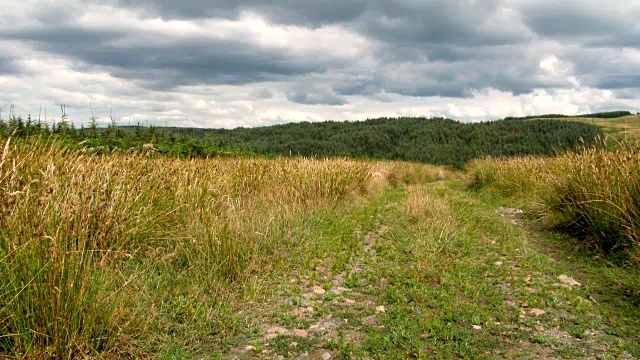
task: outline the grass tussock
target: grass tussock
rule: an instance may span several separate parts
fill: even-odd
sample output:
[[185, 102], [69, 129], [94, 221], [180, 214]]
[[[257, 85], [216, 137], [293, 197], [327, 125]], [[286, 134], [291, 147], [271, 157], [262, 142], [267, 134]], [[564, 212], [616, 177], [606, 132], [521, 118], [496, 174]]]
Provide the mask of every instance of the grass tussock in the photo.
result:
[[449, 214], [449, 207], [448, 203], [435, 193], [423, 187], [412, 187], [408, 189], [406, 205], [406, 212], [410, 219], [414, 221], [419, 221], [441, 219], [447, 217]]
[[482, 188], [527, 198], [537, 204], [537, 209], [548, 216], [553, 222], [583, 236], [589, 243], [607, 251], [622, 249], [637, 251], [640, 245], [640, 145], [636, 143], [625, 143], [612, 150], [602, 146], [595, 146], [576, 153], [569, 153], [553, 158], [526, 157], [501, 161], [492, 159], [476, 160], [469, 165], [468, 186], [474, 189]]
[[[216, 321], [215, 309], [202, 305], [216, 298], [199, 301], [204, 294], [240, 283], [253, 272], [268, 267], [270, 256], [258, 252], [267, 247], [276, 255], [278, 243], [264, 244], [274, 240], [279, 221], [308, 213], [319, 207], [332, 206], [370, 191], [375, 164], [360, 161], [309, 159], [213, 159], [183, 160], [132, 154], [89, 155], [42, 142], [34, 144], [12, 144], [4, 138], [5, 145], [0, 159], [0, 355], [39, 357], [72, 358], [110, 354], [117, 358], [133, 349], [129, 344], [149, 331], [164, 331], [163, 319], [172, 319], [187, 326], [189, 317], [211, 323]], [[199, 288], [171, 289], [171, 282], [182, 277], [197, 282]], [[157, 274], [172, 269], [165, 278]]]
[[480, 159], [476, 159], [469, 163], [467, 167], [468, 171], [467, 186], [471, 189], [475, 190], [486, 189], [490, 191], [497, 191], [509, 195], [517, 195], [522, 196], [535, 193], [542, 190], [547, 183], [548, 178], [552, 169], [550, 164], [558, 161], [558, 158], [538, 157], [528, 156], [530, 157], [521, 157], [504, 160], [492, 158]]
[[565, 161], [559, 164], [563, 175], [551, 176], [550, 181], [552, 193], [544, 198], [550, 212], [558, 216], [561, 222], [594, 239], [599, 246], [606, 250], [613, 250], [619, 247], [627, 249], [633, 246], [640, 247], [640, 147], [636, 145], [624, 145], [619, 149], [611, 151], [600, 148], [591, 148], [580, 154], [572, 154], [565, 156]]
[[415, 237], [412, 250], [416, 255], [419, 260], [417, 266], [422, 270], [432, 269], [435, 259], [440, 257], [451, 250], [454, 237], [456, 234], [456, 229], [455, 220], [451, 213], [450, 207], [447, 201], [432, 188], [428, 188], [424, 186], [410, 186], [407, 190], [407, 199], [405, 203], [404, 210], [411, 225], [407, 230], [417, 235]]
[[456, 171], [449, 170], [443, 167], [420, 163], [394, 162], [375, 162], [375, 170], [373, 174], [375, 184], [389, 185], [395, 187], [408, 186], [428, 183], [446, 180], [450, 180], [458, 178], [460, 173]]

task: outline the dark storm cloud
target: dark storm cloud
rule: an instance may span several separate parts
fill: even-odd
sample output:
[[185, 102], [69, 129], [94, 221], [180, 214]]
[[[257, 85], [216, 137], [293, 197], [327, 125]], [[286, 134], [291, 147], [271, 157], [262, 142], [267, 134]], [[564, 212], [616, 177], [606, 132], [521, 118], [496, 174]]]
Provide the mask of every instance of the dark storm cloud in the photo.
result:
[[525, 19], [528, 26], [540, 36], [553, 37], [600, 37], [609, 34], [619, 32], [623, 32], [624, 25], [619, 22], [612, 21], [601, 14], [587, 12], [580, 7], [568, 7], [557, 1], [554, 5], [542, 8], [537, 7], [529, 10], [525, 13]]
[[395, 61], [367, 76], [359, 76], [345, 77], [334, 86], [334, 90], [340, 95], [374, 95], [385, 92], [417, 97], [439, 96], [464, 98], [473, 96], [475, 91], [490, 88], [510, 92], [516, 95], [528, 93], [539, 87], [567, 88], [573, 86], [566, 78], [546, 78], [540, 75], [540, 57], [534, 52], [524, 52], [517, 45], [500, 49], [478, 49], [476, 58], [462, 56], [458, 59], [447, 61], [432, 61], [416, 59], [400, 63]]
[[[438, 96], [469, 97], [472, 90], [490, 87], [519, 94], [527, 92], [541, 83], [534, 78], [537, 65], [517, 59], [518, 46], [532, 41], [532, 33], [504, 11], [500, 0], [480, 1], [384, 1], [380, 0], [364, 1], [351, 0], [338, 2], [278, 0], [274, 1], [245, 1], [240, 4], [235, 1], [199, 1], [189, 0], [177, 3], [172, 1], [135, 2], [124, 0], [121, 4], [143, 9], [149, 13], [169, 18], [196, 18], [214, 16], [235, 19], [243, 10], [258, 13], [277, 23], [313, 26], [337, 24], [356, 32], [376, 43], [375, 57], [378, 75], [352, 84], [332, 83], [338, 94], [373, 96], [383, 91], [413, 96]], [[343, 104], [342, 99], [297, 92], [288, 96], [292, 102]], [[406, 69], [416, 73], [410, 80], [398, 79], [398, 73], [379, 71], [407, 63], [418, 64]], [[319, 66], [319, 68], [304, 70], [319, 72], [331, 70], [349, 74], [357, 74], [368, 69], [353, 68], [346, 70]], [[285, 72], [266, 69], [257, 74], [279, 74], [283, 77], [301, 75], [304, 71]], [[252, 73], [250, 64], [239, 61], [229, 65], [240, 65]], [[251, 80], [225, 77], [219, 80], [247, 82]], [[500, 58], [515, 62], [495, 67]], [[433, 63], [427, 67], [419, 66], [424, 60]], [[508, 43], [513, 47], [506, 53], [503, 49]], [[253, 81], [263, 81], [264, 77], [254, 76]]]
[[300, 104], [309, 105], [325, 105], [338, 106], [347, 104], [346, 99], [337, 95], [329, 89], [314, 88], [306, 89], [301, 87], [287, 93], [286, 96], [289, 101]]
[[0, 29], [0, 39], [16, 40], [35, 43], [39, 47], [49, 51], [58, 52], [73, 55], [80, 49], [87, 52], [91, 52], [93, 48], [98, 48], [103, 46], [109, 42], [124, 37], [127, 33], [107, 30], [99, 31], [92, 31], [75, 27], [63, 25], [54, 25], [56, 26], [31, 28], [20, 30], [8, 28]]
[[20, 69], [17, 63], [15, 58], [10, 57], [7, 55], [0, 55], [0, 75], [3, 75], [16, 74], [20, 72]]
[[576, 49], [567, 54], [566, 57], [573, 65], [576, 76], [587, 85], [597, 88], [604, 89], [615, 89], [633, 87], [639, 87], [640, 83], [640, 51], [636, 50], [609, 48], [604, 48], [584, 48]]
[[0, 30], [0, 37], [19, 40], [33, 43], [41, 50], [66, 56], [80, 61], [78, 67], [105, 67], [115, 76], [127, 79], [134, 79], [154, 88], [171, 88], [183, 85], [214, 84], [246, 84], [317, 72], [324, 72], [331, 66], [340, 66], [334, 60], [301, 56], [263, 47], [232, 39], [217, 39], [192, 37], [173, 42], [155, 42], [150, 34], [149, 40], [128, 45], [117, 43], [142, 34], [105, 30], [98, 31], [85, 29], [70, 25], [62, 25], [54, 28], [43, 28], [24, 30]]
[[560, 1], [554, 0], [524, 1], [520, 8], [524, 23], [539, 35], [548, 38], [561, 38], [567, 40], [571, 38], [582, 38], [588, 40], [603, 38], [613, 38], [625, 35], [634, 31], [636, 20], [640, 10], [632, 1], [600, 1], [566, 0]]
[[614, 93], [617, 99], [631, 100], [635, 100], [640, 98], [640, 89], [638, 88], [627, 88], [623, 89], [618, 89], [614, 90]]
[[261, 90], [254, 91], [252, 92], [252, 96], [259, 99], [270, 99], [274, 97], [273, 93], [267, 89], [259, 89]]
[[[503, 10], [501, 1], [490, 0], [484, 1], [439, 1], [377, 1], [374, 5], [369, 7], [355, 26], [361, 32], [386, 42], [397, 44], [407, 44], [417, 46], [445, 44], [449, 46], [454, 45], [476, 46], [495, 45], [509, 43], [520, 43], [530, 40], [531, 35], [526, 28], [519, 26], [516, 19], [508, 16]], [[504, 26], [508, 26], [510, 31], [504, 31]]]
[[151, 1], [115, 0], [119, 4], [144, 10], [152, 14], [166, 18], [190, 19], [212, 17], [235, 18], [245, 11], [258, 13], [277, 23], [316, 26], [331, 24], [340, 24], [352, 27], [367, 35], [381, 39], [413, 43], [465, 43], [463, 44], [517, 42], [527, 38], [527, 34], [512, 26], [508, 31], [502, 31], [499, 26], [493, 26], [510, 19], [500, 16], [504, 2], [499, 0], [470, 1], [460, 0], [453, 1], [447, 0], [424, 1], [412, 0], [348, 0], [336, 1], [314, 0], [272, 0], [268, 1], [252, 0], [239, 2], [234, 0], [187, 0], [183, 1], [159, 0]]
[[636, 88], [640, 85], [640, 72], [633, 74], [611, 74], [600, 77], [595, 83], [596, 87], [603, 89], [613, 89]]
[[317, 26], [325, 24], [334, 24], [348, 22], [358, 17], [367, 9], [368, 0], [346, 0], [336, 1], [314, 0], [309, 1], [291, 0], [247, 0], [243, 1], [229, 0], [185, 0], [181, 1], [163, 0], [152, 1], [144, 0], [114, 0], [115, 3], [144, 10], [152, 14], [166, 18], [191, 19], [214, 17], [227, 18], [235, 18], [245, 11], [257, 12], [275, 22], [287, 24], [299, 24], [309, 26]]
[[[372, 43], [368, 63], [331, 56], [331, 49], [324, 57], [318, 52], [300, 52], [266, 47], [248, 39], [230, 37], [214, 38], [196, 35], [170, 39], [156, 39], [153, 32], [135, 28], [118, 30], [86, 28], [73, 21], [84, 8], [57, 7], [40, 11], [35, 17], [43, 26], [0, 29], [0, 39], [25, 41], [40, 50], [61, 55], [75, 61], [77, 69], [103, 68], [116, 77], [132, 80], [149, 89], [170, 89], [192, 85], [249, 84], [267, 81], [284, 84], [288, 101], [303, 104], [342, 105], [348, 103], [346, 96], [360, 95], [375, 98], [384, 92], [417, 97], [440, 96], [465, 98], [475, 91], [491, 88], [519, 94], [529, 93], [536, 88], [565, 88], [573, 86], [566, 76], [572, 75], [589, 85], [607, 89], [637, 87], [638, 73], [637, 60], [611, 61], [621, 46], [638, 46], [638, 31], [632, 20], [638, 17], [637, 7], [625, 11], [626, 2], [561, 1], [485, 0], [344, 0], [340, 1], [308, 0], [237, 1], [233, 0], [140, 0], [111, 0], [111, 4], [141, 11], [144, 15], [166, 19], [201, 20], [207, 18], [237, 19], [245, 12], [259, 14], [274, 24], [297, 25], [314, 29], [331, 24], [355, 33]], [[573, 65], [574, 74], [545, 75], [540, 73], [540, 60], [550, 54]], [[311, 74], [326, 75], [316, 87], [300, 84]], [[598, 47], [599, 56], [584, 56], [583, 49]], [[16, 70], [3, 62], [0, 66], [0, 73]], [[273, 94], [263, 96], [256, 94], [257, 98], [269, 99]]]
[[635, 29], [631, 28], [630, 30], [616, 34], [610, 34], [607, 36], [600, 36], [593, 39], [584, 44], [588, 47], [594, 48], [611, 47], [620, 48], [624, 47], [635, 48], [637, 49], [640, 48], [640, 27]]

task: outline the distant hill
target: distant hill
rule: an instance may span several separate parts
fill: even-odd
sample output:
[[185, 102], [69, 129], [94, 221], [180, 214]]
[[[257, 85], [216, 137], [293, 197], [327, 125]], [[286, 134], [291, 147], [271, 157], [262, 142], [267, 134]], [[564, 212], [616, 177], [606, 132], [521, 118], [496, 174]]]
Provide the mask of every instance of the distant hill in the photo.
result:
[[528, 120], [514, 119], [476, 123], [465, 123], [443, 118], [380, 118], [363, 121], [343, 122], [330, 121], [294, 123], [254, 128], [240, 128], [231, 130], [143, 127], [139, 126], [80, 129], [75, 129], [66, 124], [50, 129], [45, 124], [36, 124], [29, 120], [13, 119], [8, 122], [0, 122], [0, 135], [27, 136], [40, 133], [52, 133], [73, 147], [85, 147], [100, 151], [112, 149], [143, 149], [143, 144], [153, 143], [153, 151], [178, 156], [194, 157], [217, 156], [291, 156], [345, 157], [412, 161], [443, 165], [461, 166], [471, 159], [484, 156], [503, 157], [534, 154], [547, 155], [585, 144], [593, 143], [596, 137], [603, 134], [600, 128], [590, 123], [559, 120]]
[[608, 135], [619, 141], [624, 140], [640, 140], [640, 115], [630, 115], [617, 118], [575, 117], [565, 117], [561, 120], [582, 122], [595, 125], [601, 128]]
[[587, 114], [579, 115], [570, 115], [554, 114], [536, 115], [521, 117], [506, 117], [505, 120], [519, 120], [542, 119], [546, 119], [575, 118], [596, 118], [605, 119], [618, 118], [632, 115], [632, 113], [628, 111], [613, 111], [609, 112], [603, 112]]
[[597, 135], [602, 135], [602, 131], [594, 125], [576, 122], [551, 120], [534, 120], [530, 121], [510, 120], [476, 123], [462, 123], [454, 120], [441, 118], [379, 118], [356, 122], [339, 122], [331, 121], [310, 123], [306, 122], [255, 128], [241, 128], [232, 130], [174, 129], [177, 134], [188, 134], [211, 146], [268, 155], [293, 155], [331, 157], [353, 157], [413, 161], [444, 165], [460, 166], [471, 159], [488, 155], [496, 157], [535, 154], [550, 154], [576, 146], [581, 138], [587, 143], [592, 143]]

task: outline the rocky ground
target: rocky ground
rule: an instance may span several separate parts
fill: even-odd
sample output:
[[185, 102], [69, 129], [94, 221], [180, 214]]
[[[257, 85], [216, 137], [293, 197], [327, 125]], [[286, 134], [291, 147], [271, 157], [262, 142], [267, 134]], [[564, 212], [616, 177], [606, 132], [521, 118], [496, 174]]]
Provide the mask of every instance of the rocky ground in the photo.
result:
[[[479, 199], [461, 189], [459, 185], [440, 182], [418, 190], [421, 199], [411, 195], [416, 189], [396, 189], [359, 207], [345, 216], [325, 219], [309, 231], [324, 229], [315, 240], [323, 243], [314, 249], [312, 258], [292, 259], [293, 271], [265, 281], [273, 291], [265, 302], [252, 304], [252, 332], [238, 339], [235, 346], [220, 357], [242, 359], [259, 358], [272, 359], [487, 358], [558, 359], [564, 358], [631, 359], [640, 356], [639, 296], [634, 275], [576, 251], [569, 238], [540, 230], [522, 209], [500, 206], [502, 199]], [[409, 202], [418, 199], [426, 210], [417, 214]]]

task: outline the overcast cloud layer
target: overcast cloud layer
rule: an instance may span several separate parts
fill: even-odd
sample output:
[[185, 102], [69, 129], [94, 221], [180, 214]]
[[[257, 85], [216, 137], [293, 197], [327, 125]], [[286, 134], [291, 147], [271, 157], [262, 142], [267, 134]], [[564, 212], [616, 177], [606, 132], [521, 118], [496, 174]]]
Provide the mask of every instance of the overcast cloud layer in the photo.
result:
[[257, 126], [294, 121], [355, 120], [381, 116], [443, 116], [472, 121], [545, 113], [579, 113], [612, 110], [640, 111], [640, 2], [613, 0], [368, 0], [273, 0], [269, 1], [201, 0], [122, 0], [102, 1], [62, 0], [11, 0], [3, 2], [0, 31], [0, 109], [5, 120], [9, 106], [14, 103], [17, 114], [55, 117], [62, 102], [75, 125], [88, 122], [90, 103], [102, 122], [107, 122], [110, 107], [118, 123], [137, 122], [182, 126], [219, 127]]

